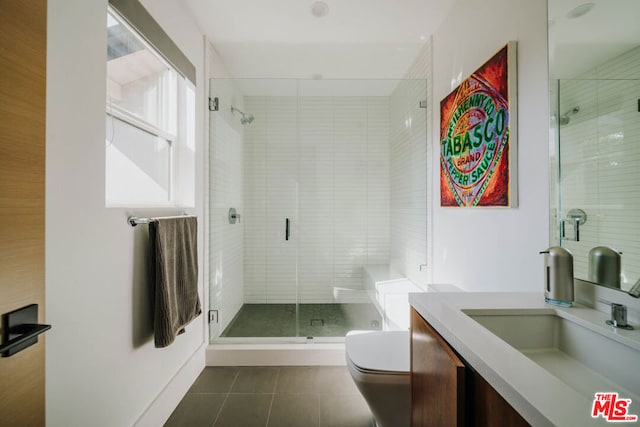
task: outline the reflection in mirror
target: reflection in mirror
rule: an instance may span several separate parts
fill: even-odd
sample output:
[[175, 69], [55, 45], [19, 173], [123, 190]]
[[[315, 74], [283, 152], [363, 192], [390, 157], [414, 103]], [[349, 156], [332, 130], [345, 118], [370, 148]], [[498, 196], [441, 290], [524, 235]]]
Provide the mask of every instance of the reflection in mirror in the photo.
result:
[[640, 12], [640, 0], [604, 0], [585, 3], [579, 0], [549, 0], [549, 63], [551, 115], [550, 125], [551, 189], [551, 241], [572, 251], [574, 258], [574, 273], [578, 278], [629, 291], [640, 278], [640, 167], [640, 27], [636, 22]]

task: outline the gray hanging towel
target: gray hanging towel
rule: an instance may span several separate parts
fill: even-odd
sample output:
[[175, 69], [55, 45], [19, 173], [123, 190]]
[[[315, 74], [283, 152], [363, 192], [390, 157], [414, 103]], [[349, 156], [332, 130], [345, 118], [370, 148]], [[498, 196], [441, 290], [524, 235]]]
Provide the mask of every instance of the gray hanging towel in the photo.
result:
[[201, 307], [198, 292], [197, 229], [197, 217], [177, 217], [155, 218], [149, 225], [154, 273], [155, 295], [154, 322], [154, 335], [156, 348], [166, 347], [172, 343], [177, 335], [184, 332], [187, 324], [201, 314]]

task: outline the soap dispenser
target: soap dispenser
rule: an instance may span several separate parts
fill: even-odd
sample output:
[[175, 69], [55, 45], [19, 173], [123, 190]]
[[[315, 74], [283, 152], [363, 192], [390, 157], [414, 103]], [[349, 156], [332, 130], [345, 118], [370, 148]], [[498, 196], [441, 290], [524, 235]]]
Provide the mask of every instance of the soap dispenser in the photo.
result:
[[568, 307], [572, 305], [574, 298], [573, 255], [567, 250], [561, 247], [551, 247], [546, 250], [539, 253], [544, 254], [545, 296], [545, 301], [552, 304]]
[[603, 246], [599, 246], [591, 249], [589, 253], [589, 257], [588, 280], [600, 284], [620, 289], [621, 285], [621, 252], [609, 247]]

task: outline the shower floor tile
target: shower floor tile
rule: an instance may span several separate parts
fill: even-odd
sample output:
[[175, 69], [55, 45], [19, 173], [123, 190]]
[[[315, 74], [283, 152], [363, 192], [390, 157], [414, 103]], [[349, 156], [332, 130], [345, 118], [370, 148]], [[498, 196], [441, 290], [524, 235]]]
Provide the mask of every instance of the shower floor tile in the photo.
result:
[[244, 304], [236, 316], [221, 335], [223, 337], [293, 337], [297, 336], [308, 337], [344, 337], [349, 330], [380, 330], [382, 323], [381, 316], [372, 304], [352, 304], [299, 304], [299, 330], [296, 335], [296, 304]]

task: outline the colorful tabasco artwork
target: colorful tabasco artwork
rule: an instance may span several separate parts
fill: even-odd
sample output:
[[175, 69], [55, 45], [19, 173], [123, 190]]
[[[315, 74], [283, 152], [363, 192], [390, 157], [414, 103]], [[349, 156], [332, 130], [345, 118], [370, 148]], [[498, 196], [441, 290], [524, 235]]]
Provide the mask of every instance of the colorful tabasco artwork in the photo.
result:
[[511, 41], [466, 79], [440, 102], [440, 170], [441, 206], [454, 207], [514, 207], [517, 201], [516, 186], [516, 79], [516, 43]]

